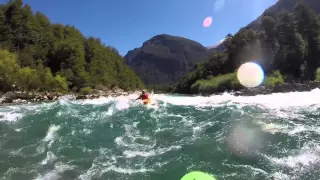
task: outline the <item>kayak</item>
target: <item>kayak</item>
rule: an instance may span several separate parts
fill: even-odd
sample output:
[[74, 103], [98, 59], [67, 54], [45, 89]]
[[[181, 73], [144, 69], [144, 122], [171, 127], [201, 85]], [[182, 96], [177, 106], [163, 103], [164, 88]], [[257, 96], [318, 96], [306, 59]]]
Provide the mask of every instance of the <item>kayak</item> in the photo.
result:
[[150, 104], [151, 103], [151, 99], [146, 99], [142, 100], [143, 104]]
[[212, 176], [206, 173], [198, 171], [193, 171], [195, 172], [191, 172], [182, 177], [181, 180], [215, 180], [217, 179]]

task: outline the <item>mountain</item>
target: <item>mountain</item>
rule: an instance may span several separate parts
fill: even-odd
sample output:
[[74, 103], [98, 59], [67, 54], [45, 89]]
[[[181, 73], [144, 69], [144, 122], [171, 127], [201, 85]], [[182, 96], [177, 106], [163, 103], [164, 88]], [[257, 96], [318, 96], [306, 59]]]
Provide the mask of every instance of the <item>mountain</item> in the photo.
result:
[[168, 35], [166, 34], [162, 34], [153, 37], [145, 42], [143, 43], [142, 47], [129, 51], [124, 57], [128, 66], [132, 67], [145, 84], [150, 85], [168, 84], [176, 82], [180, 78], [182, 77], [193, 68], [195, 63], [202, 61], [208, 58], [210, 51], [199, 43], [192, 40], [181, 37]]
[[300, 1], [304, 2], [309, 6], [315, 11], [318, 13], [320, 13], [320, 0], [280, 0], [278, 2], [267, 9], [266, 9], [264, 13], [255, 20], [245, 27], [247, 29], [260, 29], [262, 20], [263, 14], [267, 13], [271, 13], [275, 14], [282, 11], [282, 10], [286, 10], [290, 12], [292, 12], [293, 9], [297, 2]]
[[[207, 59], [212, 52], [225, 50], [224, 42], [226, 38], [212, 46], [205, 47], [194, 41], [182, 37], [172, 36], [165, 34], [158, 35], [143, 43], [142, 47], [129, 51], [124, 58], [128, 66], [132, 67], [145, 84], [150, 85], [174, 83], [182, 77], [193, 68], [194, 64]], [[245, 29], [253, 29], [260, 30], [262, 17], [267, 13], [272, 13], [276, 14], [284, 10], [291, 12], [298, 1], [303, 1], [319, 14], [320, 10], [320, 0], [280, 0], [269, 8], [259, 17], [244, 28]]]
[[224, 43], [227, 38], [227, 37], [221, 40], [216, 44], [211, 46], [207, 46], [207, 49], [211, 52], [218, 50], [219, 51], [223, 50], [225, 47], [223, 43]]

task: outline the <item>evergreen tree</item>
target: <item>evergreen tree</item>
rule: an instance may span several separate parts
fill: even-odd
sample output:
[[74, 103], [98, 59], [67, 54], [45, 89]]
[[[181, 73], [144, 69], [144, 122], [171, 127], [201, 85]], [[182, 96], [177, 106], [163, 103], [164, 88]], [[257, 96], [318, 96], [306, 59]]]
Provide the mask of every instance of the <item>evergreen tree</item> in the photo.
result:
[[275, 65], [274, 60], [275, 62], [275, 57], [279, 49], [279, 43], [277, 37], [277, 20], [274, 14], [266, 13], [262, 20], [262, 32], [260, 32], [259, 37], [261, 44], [262, 61], [263, 61], [262, 65], [264, 69], [266, 72], [270, 72], [272, 69], [276, 68]]
[[294, 20], [292, 16], [288, 12], [284, 12], [279, 14], [279, 23], [277, 28], [278, 32], [278, 40], [280, 47], [279, 51], [277, 52], [276, 67], [283, 74], [288, 74], [292, 75], [297, 80], [301, 75], [301, 66], [303, 63], [306, 48], [306, 44], [301, 35], [297, 32]]
[[[23, 4], [22, 0], [11, 0], [6, 4], [0, 5], [0, 48], [9, 50], [10, 52], [0, 49], [0, 67], [3, 71], [0, 74], [0, 91], [12, 90], [12, 85], [16, 85], [18, 89], [29, 90], [38, 90], [42, 91], [51, 90], [65, 92], [70, 89], [75, 90], [79, 90], [85, 87], [89, 87], [94, 88], [103, 86], [109, 88], [117, 86], [127, 90], [131, 90], [144, 87], [142, 82], [132, 70], [125, 64], [123, 59], [115, 48], [104, 45], [99, 39], [91, 37], [85, 38], [79, 30], [72, 26], [59, 24], [52, 24], [48, 18], [40, 12], [33, 13], [31, 7]], [[5, 70], [5, 66], [10, 67]]]
[[308, 6], [302, 3], [299, 3], [295, 6], [294, 11], [294, 16], [296, 24], [297, 31], [302, 35], [303, 39], [307, 42], [307, 50], [305, 58], [305, 63], [302, 68], [303, 70], [303, 78], [306, 79], [314, 79], [317, 67], [320, 65], [319, 63], [320, 55], [320, 23], [315, 12], [311, 10]]

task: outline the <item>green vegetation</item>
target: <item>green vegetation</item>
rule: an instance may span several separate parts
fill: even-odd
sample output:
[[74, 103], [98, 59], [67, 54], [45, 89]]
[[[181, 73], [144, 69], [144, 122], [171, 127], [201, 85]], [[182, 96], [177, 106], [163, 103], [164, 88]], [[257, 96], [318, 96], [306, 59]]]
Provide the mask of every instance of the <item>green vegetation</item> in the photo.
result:
[[[261, 18], [261, 26], [258, 30], [248, 29], [241, 29], [236, 35], [228, 35], [226, 41], [224, 42], [225, 50], [218, 52], [214, 52], [207, 61], [198, 64], [194, 67], [193, 71], [189, 73], [177, 83], [175, 92], [182, 93], [199, 93], [203, 92], [210, 93], [229, 89], [233, 85], [227, 80], [229, 76], [221, 76], [221, 74], [229, 74], [237, 71], [241, 64], [249, 61], [253, 61], [261, 65], [267, 75], [264, 84], [271, 87], [285, 82], [282, 76], [287, 77], [290, 82], [295, 81], [307, 81], [320, 79], [319, 72], [316, 76], [317, 69], [320, 65], [320, 21], [316, 13], [307, 6], [300, 2], [294, 8], [292, 13], [285, 11], [275, 14], [271, 11], [266, 11]], [[239, 88], [236, 84], [235, 88]]]
[[320, 68], [318, 68], [316, 72], [316, 75], [315, 82], [320, 82]]
[[209, 76], [208, 79], [201, 79], [196, 81], [195, 83], [191, 85], [191, 92], [194, 93], [199, 93], [204, 94], [212, 92], [222, 92], [226, 90], [236, 90], [240, 88], [241, 86], [236, 76], [236, 73], [228, 73], [230, 74], [219, 75], [215, 77]]
[[85, 87], [80, 89], [80, 93], [86, 95], [92, 93], [93, 90], [89, 87]]
[[81, 91], [99, 87], [110, 88], [117, 86], [125, 90], [132, 90], [143, 87], [142, 83], [135, 73], [125, 63], [123, 59], [119, 54], [116, 49], [104, 45], [99, 39], [92, 37], [85, 38], [79, 30], [72, 26], [57, 24], [52, 24], [45, 15], [40, 12], [33, 13], [29, 5], [24, 5], [22, 0], [11, 0], [6, 4], [0, 6], [0, 91], [18, 90], [17, 89], [28, 91], [32, 90], [37, 91], [53, 91], [66, 92], [70, 90]]
[[271, 74], [266, 77], [264, 81], [264, 85], [266, 85], [268, 87], [273, 87], [279, 85], [284, 84], [284, 79], [280, 72], [281, 71], [276, 70], [278, 71], [275, 71]]
[[28, 91], [52, 90], [59, 92], [66, 92], [68, 89], [67, 82], [66, 78], [62, 77], [59, 75], [53, 76], [49, 68], [39, 70], [33, 69], [29, 67], [22, 67], [18, 64], [17, 59], [17, 55], [9, 52], [6, 50], [0, 50], [0, 84], [1, 90], [7, 91], [14, 89]]
[[174, 85], [164, 84], [162, 85], [148, 85], [147, 88], [148, 92], [152, 92], [152, 91], [156, 93], [163, 93], [172, 92], [174, 89]]

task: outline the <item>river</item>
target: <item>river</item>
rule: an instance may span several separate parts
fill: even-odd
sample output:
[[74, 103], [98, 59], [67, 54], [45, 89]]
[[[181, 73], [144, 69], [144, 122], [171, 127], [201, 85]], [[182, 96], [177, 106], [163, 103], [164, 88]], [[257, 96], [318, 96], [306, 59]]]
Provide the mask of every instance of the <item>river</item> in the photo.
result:
[[182, 96], [163, 94], [156, 94], [151, 96], [154, 104], [146, 106], [135, 100], [136, 95], [73, 101], [63, 98], [56, 102], [13, 105], [0, 106], [0, 179], [38, 179], [44, 180], [77, 179], [81, 180], [100, 179], [129, 180], [180, 180], [182, 176], [191, 171], [201, 171], [211, 174], [220, 180], [276, 179], [281, 180], [318, 180], [320, 175], [320, 89], [315, 89], [309, 92], [302, 92], [282, 93], [244, 97], [230, 94], [216, 95], [208, 97], [196, 96]]

